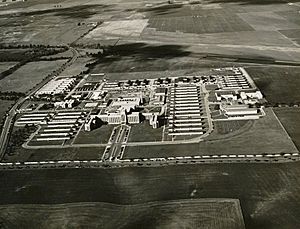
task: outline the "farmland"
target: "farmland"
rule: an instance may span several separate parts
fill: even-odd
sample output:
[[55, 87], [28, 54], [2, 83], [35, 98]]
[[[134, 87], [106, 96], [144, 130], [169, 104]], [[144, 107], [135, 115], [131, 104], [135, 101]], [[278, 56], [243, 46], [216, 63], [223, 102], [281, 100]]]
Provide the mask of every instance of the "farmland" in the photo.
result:
[[298, 108], [276, 108], [274, 110], [279, 119], [295, 144], [298, 148], [299, 150], [300, 148], [300, 109]]
[[233, 13], [229, 11], [221, 9], [204, 10], [195, 6], [192, 11], [190, 7], [184, 7], [179, 10], [176, 10], [172, 15], [172, 12], [168, 14], [162, 15], [156, 15], [150, 18], [149, 25], [150, 28], [154, 28], [159, 31], [175, 32], [192, 33], [200, 34], [207, 33], [234, 32], [245, 31], [249, 31], [253, 30], [253, 28]]
[[86, 71], [89, 69], [85, 65], [91, 62], [91, 58], [79, 58], [75, 61], [74, 66], [73, 66], [66, 68], [61, 74], [61, 75], [68, 76], [76, 76], [82, 74], [82, 72]]
[[10, 75], [1, 80], [0, 81], [0, 91], [9, 91], [22, 92], [26, 92], [32, 88], [53, 71], [59, 68], [64, 62], [65, 64], [65, 60], [58, 60], [56, 61], [48, 61], [30, 62], [20, 68], [16, 71], [14, 72]]
[[[243, 229], [244, 225], [239, 204], [239, 202], [231, 199], [200, 199], [198, 200], [183, 200], [173, 201], [151, 202], [146, 204], [122, 205], [106, 203], [92, 202], [68, 204], [42, 205], [15, 205], [1, 206], [0, 218], [4, 227], [8, 226], [16, 228], [33, 225], [37, 228], [43, 228], [49, 225], [53, 227], [59, 227], [62, 225], [68, 225], [68, 227], [80, 228], [82, 227], [97, 228], [105, 226], [105, 228], [146, 228], [156, 226], [163, 228], [167, 228], [180, 226], [185, 227], [187, 226], [216, 229]], [[8, 219], [5, 215], [14, 216]], [[179, 211], [173, 210], [180, 207]], [[145, 227], [144, 222], [149, 226]], [[48, 219], [44, 220], [45, 216]]]
[[7, 70], [17, 64], [17, 62], [0, 62], [0, 73]]
[[258, 87], [262, 92], [265, 96], [268, 102], [273, 105], [277, 103], [282, 104], [291, 104], [300, 103], [300, 94], [298, 92], [300, 85], [300, 78], [298, 77], [300, 72], [300, 68], [296, 67], [250, 67], [246, 69], [255, 82]]
[[299, 34], [300, 36], [300, 29], [291, 29], [289, 30], [281, 30], [280, 32], [284, 35], [291, 39], [293, 41], [300, 45], [300, 41], [299, 36], [300, 38]]
[[258, 30], [271, 31], [275, 31], [285, 29], [296, 29], [300, 28], [300, 26], [292, 22], [290, 22], [276, 13], [277, 12], [249, 12], [247, 13], [243, 13], [239, 14], [241, 18], [242, 18], [252, 26], [255, 30], [260, 31]]
[[[37, 10], [26, 13], [21, 12], [20, 14], [11, 16], [7, 19], [5, 15], [1, 15], [1, 18], [5, 18], [7, 23], [1, 25], [0, 42], [6, 44], [12, 43], [25, 44], [59, 45], [66, 43], [70, 43], [81, 37], [85, 33], [89, 31], [93, 26], [89, 24], [78, 25], [84, 18], [84, 14], [82, 19], [76, 11], [82, 9], [81, 13], [91, 15], [87, 12], [89, 7], [71, 7], [67, 9], [61, 9], [57, 11], [53, 10], [53, 6], [48, 10]], [[75, 20], [76, 16], [79, 16]]]
[[[260, 228], [269, 229], [296, 228], [299, 224], [299, 204], [300, 198], [299, 181], [300, 171], [299, 162], [294, 163], [274, 164], [244, 164], [188, 165], [148, 168], [97, 169], [51, 170], [32, 170], [0, 171], [0, 181], [6, 183], [0, 187], [0, 200], [2, 204], [47, 204], [77, 202], [105, 202], [117, 204], [142, 204], [151, 201], [160, 201], [177, 200], [191, 198], [191, 193], [196, 189], [193, 200], [200, 198], [234, 198], [240, 200], [245, 222], [247, 228], [259, 229]], [[136, 223], [143, 223], [142, 218]], [[152, 211], [150, 215], [156, 214]]]

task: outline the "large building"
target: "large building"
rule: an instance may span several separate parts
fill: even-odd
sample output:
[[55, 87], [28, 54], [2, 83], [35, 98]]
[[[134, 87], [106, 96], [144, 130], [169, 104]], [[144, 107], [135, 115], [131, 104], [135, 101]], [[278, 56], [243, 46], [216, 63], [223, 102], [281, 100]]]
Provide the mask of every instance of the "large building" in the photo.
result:
[[139, 106], [142, 102], [142, 97], [140, 96], [135, 97], [129, 96], [127, 97], [119, 97], [113, 100], [108, 107], [103, 109], [96, 115], [91, 116], [91, 120], [89, 120], [86, 124], [85, 130], [89, 131], [92, 128], [88, 127], [93, 123], [93, 119], [98, 118], [103, 122], [110, 124], [124, 124], [128, 123], [131, 124], [140, 123], [140, 113], [136, 111], [135, 111], [137, 106]]
[[246, 104], [235, 104], [229, 105], [223, 104], [220, 106], [220, 110], [227, 116], [228, 120], [241, 120], [258, 119], [261, 115], [262, 117], [261, 109], [254, 107], [253, 108]]
[[193, 84], [182, 84], [184, 85], [179, 85], [170, 89], [170, 93], [169, 116], [169, 121], [168, 134], [172, 136], [195, 135], [200, 135], [204, 134], [203, 117], [203, 105], [201, 100], [201, 96], [200, 89], [197, 85]]
[[68, 91], [70, 91], [70, 88], [75, 84], [76, 80], [76, 78], [58, 78], [52, 80], [45, 85], [37, 92], [36, 93], [37, 96], [44, 95], [54, 95], [63, 94]]

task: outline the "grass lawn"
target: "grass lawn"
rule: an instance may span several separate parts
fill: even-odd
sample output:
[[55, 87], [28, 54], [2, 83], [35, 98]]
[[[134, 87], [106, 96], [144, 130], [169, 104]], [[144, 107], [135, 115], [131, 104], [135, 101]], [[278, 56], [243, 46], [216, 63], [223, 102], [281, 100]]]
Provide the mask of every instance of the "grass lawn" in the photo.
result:
[[155, 129], [150, 126], [148, 121], [144, 121], [144, 122], [139, 124], [131, 125], [131, 129], [130, 131], [129, 138], [128, 142], [144, 142], [161, 141], [162, 139], [162, 133], [163, 127], [162, 127]]
[[14, 162], [21, 161], [19, 162], [28, 161], [46, 161], [55, 160], [53, 161], [60, 160], [94, 160], [101, 159], [102, 155], [104, 151], [105, 147], [75, 147], [71, 148], [67, 148], [45, 149], [27, 149], [21, 148], [17, 149], [17, 150], [13, 156], [11, 156], [5, 155], [4, 160], [4, 161], [9, 162]]
[[113, 125], [104, 125], [99, 128], [91, 131], [89, 132], [84, 131], [84, 129], [82, 129], [76, 138], [74, 142], [74, 144], [96, 144], [107, 143], [113, 130], [115, 126]]
[[282, 153], [298, 152], [296, 147], [278, 121], [271, 108], [267, 108], [266, 111], [266, 116], [258, 120], [254, 121], [253, 125], [247, 130], [235, 135], [228, 134], [227, 137], [223, 137], [217, 140], [206, 140], [199, 143], [171, 145], [134, 146], [130, 146], [125, 148], [124, 158], [147, 158], [162, 157], [185, 156], [199, 155], [246, 154]]
[[209, 140], [215, 140], [235, 136], [244, 132], [250, 129], [255, 122], [256, 121], [246, 120], [232, 120], [230, 121], [215, 121], [213, 122], [214, 128], [212, 133], [206, 138], [204, 139]]

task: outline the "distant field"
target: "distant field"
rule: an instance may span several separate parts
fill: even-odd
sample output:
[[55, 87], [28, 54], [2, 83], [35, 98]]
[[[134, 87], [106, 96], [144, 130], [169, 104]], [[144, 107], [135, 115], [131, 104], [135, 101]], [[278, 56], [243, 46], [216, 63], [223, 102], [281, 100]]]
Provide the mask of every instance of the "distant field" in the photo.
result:
[[299, 10], [298, 12], [297, 8], [293, 8], [293, 9], [281, 10], [279, 12], [279, 10], [275, 13], [286, 19], [290, 22], [295, 24], [299, 26], [300, 26]]
[[238, 200], [228, 199], [189, 199], [187, 200], [168, 201], [156, 202], [150, 202], [146, 204], [126, 205], [121, 205], [106, 203], [92, 202], [68, 204], [42, 205], [4, 205], [0, 206], [0, 218], [3, 227], [18, 228], [30, 227], [31, 228], [43, 228], [47, 227], [56, 228], [60, 227], [64, 225], [69, 228], [104, 228], [132, 228], [192, 228], [219, 229], [243, 229], [245, 228], [239, 202]]
[[81, 130], [79, 134], [76, 138], [74, 142], [74, 144], [96, 144], [107, 143], [109, 139], [113, 129], [114, 129], [114, 125], [104, 125], [96, 129], [89, 132], [87, 132], [83, 130]]
[[266, 116], [254, 122], [251, 127], [240, 133], [235, 135], [232, 133], [228, 132], [227, 136], [225, 134], [217, 140], [205, 140], [204, 142], [189, 144], [167, 145], [136, 146], [129, 146], [125, 148], [124, 158], [144, 158], [167, 157], [182, 156], [201, 155], [244, 154], [262, 154], [267, 153], [298, 152], [298, 151], [294, 144], [279, 123], [271, 109], [266, 109]]
[[101, 62], [91, 69], [91, 73], [108, 72], [114, 73], [129, 72], [133, 72], [156, 71], [165, 71], [169, 70], [169, 71], [185, 69], [190, 69], [199, 68], [199, 63], [191, 61], [190, 62], [191, 58], [176, 58], [172, 59], [154, 58], [149, 57], [142, 60], [138, 58], [133, 56], [133, 57], [109, 58], [105, 58], [103, 62]]
[[0, 73], [1, 73], [7, 70], [17, 64], [17, 62], [0, 62]]
[[266, 31], [275, 31], [285, 29], [296, 29], [300, 28], [300, 26], [292, 22], [291, 22], [277, 14], [274, 12], [267, 11], [263, 12], [252, 12], [240, 14], [238, 15], [243, 19], [249, 24], [257, 31], [261, 30]]
[[286, 130], [289, 134], [293, 141], [296, 145], [298, 148], [299, 151], [300, 149], [300, 109], [298, 108], [275, 108], [274, 110], [276, 114]]
[[290, 30], [281, 30], [280, 33], [291, 39], [291, 40], [295, 42], [299, 45], [300, 45], [300, 29], [292, 29]]
[[55, 61], [48, 61], [30, 62], [20, 68], [16, 71], [10, 75], [1, 80], [0, 81], [0, 91], [9, 91], [22, 92], [26, 92], [32, 88], [53, 71], [59, 68], [62, 64], [66, 62], [66, 60], [59, 60]]
[[148, 20], [146, 19], [135, 19], [137, 20], [132, 20], [112, 21], [104, 22], [103, 24], [99, 26], [91, 32], [85, 37], [88, 39], [98, 39], [103, 37], [103, 35], [110, 35], [131, 36], [139, 36], [143, 30], [147, 25]]
[[[109, 56], [99, 59], [98, 63], [91, 67], [91, 73], [98, 73], [102, 72], [107, 73], [117, 73], [140, 72], [153, 72], [164, 71], [164, 73], [168, 75], [168, 71], [184, 71], [187, 73], [197, 70], [212, 68], [218, 66], [228, 66], [233, 65], [226, 60], [210, 59], [206, 58], [206, 53], [201, 53], [201, 49], [198, 54], [196, 47], [190, 47], [182, 45], [175, 45], [163, 44], [159, 45], [155, 44], [139, 43], [123, 43], [111, 49], [113, 56]], [[119, 77], [123, 77], [121, 73]]]
[[248, 67], [247, 71], [255, 82], [256, 84], [265, 96], [269, 103], [272, 104], [280, 103], [285, 104], [296, 103], [300, 103], [300, 93], [298, 92], [300, 87], [300, 78], [299, 76], [300, 72], [300, 68], [296, 67]]
[[[79, 26], [78, 23], [85, 22], [85, 19], [95, 14], [89, 10], [92, 8], [100, 8], [97, 6], [77, 6], [71, 5], [65, 8], [55, 8], [54, 4], [38, 5], [27, 10], [30, 12], [21, 12], [6, 19], [5, 15], [1, 15], [2, 11], [0, 11], [0, 17], [5, 18], [5, 23], [0, 24], [0, 43], [10, 44], [8, 43], [27, 44], [59, 45], [71, 43], [75, 41], [91, 29], [93, 26], [88, 23], [84, 23]], [[9, 14], [9, 11], [5, 12]]]
[[159, 31], [175, 32], [194, 33], [198, 34], [207, 33], [234, 32], [245, 31], [250, 31], [254, 29], [251, 26], [241, 19], [233, 12], [226, 10], [221, 9], [205, 10], [195, 7], [193, 10], [189, 7], [184, 7], [173, 13], [163, 14], [158, 14], [150, 18], [149, 23], [149, 27], [155, 28]]

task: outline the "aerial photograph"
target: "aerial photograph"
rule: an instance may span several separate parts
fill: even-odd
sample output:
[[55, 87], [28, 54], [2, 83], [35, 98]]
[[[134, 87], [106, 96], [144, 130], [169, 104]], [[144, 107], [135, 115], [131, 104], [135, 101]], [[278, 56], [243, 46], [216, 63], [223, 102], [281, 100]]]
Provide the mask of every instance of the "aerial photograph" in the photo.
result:
[[0, 1], [0, 229], [75, 229], [80, 228], [137, 229], [300, 229], [300, 0], [4, 0]]

